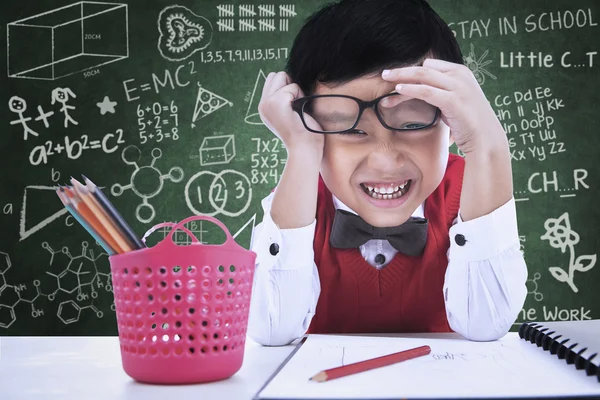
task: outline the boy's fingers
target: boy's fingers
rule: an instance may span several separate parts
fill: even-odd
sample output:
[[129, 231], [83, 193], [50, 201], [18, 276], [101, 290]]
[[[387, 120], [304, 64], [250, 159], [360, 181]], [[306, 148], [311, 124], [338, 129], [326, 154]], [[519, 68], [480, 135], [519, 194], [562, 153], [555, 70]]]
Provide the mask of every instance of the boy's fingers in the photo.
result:
[[410, 100], [410, 97], [402, 95], [399, 96], [397, 95], [393, 96], [391, 96], [383, 98], [379, 103], [379, 107], [380, 106], [384, 108], [391, 108], [395, 107], [401, 103]]
[[454, 97], [450, 92], [434, 87], [421, 84], [399, 84], [395, 87], [398, 93], [415, 98], [420, 99], [443, 110], [447, 108], [451, 103]]
[[438, 59], [428, 58], [424, 60], [423, 65], [424, 67], [431, 68], [437, 70], [441, 72], [446, 72], [455, 71], [464, 66], [461, 64], [454, 63]]
[[292, 96], [291, 101], [292, 101], [303, 96], [302, 91], [298, 85], [293, 83], [285, 86], [280, 89], [280, 92], [288, 94]]
[[267, 76], [265, 80], [265, 84], [263, 86], [262, 93], [262, 97], [263, 97], [269, 92], [269, 88], [273, 78], [275, 74], [274, 72], [270, 72]]
[[268, 90], [266, 95], [271, 95], [278, 90], [280, 90], [282, 87], [287, 85], [287, 74], [284, 72], [279, 72], [273, 77], [271, 85]]
[[384, 80], [402, 83], [407, 83], [424, 84], [446, 90], [452, 90], [456, 89], [457, 83], [454, 78], [437, 70], [426, 67], [414, 66], [389, 70], [387, 73], [381, 73]]

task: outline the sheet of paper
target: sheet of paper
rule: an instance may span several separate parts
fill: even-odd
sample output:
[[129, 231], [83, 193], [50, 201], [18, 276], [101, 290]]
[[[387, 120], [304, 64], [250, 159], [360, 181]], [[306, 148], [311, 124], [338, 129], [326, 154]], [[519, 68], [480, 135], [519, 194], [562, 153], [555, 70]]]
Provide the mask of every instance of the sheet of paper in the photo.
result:
[[[431, 398], [512, 397], [576, 395], [600, 395], [600, 384], [595, 377], [588, 377], [585, 373], [546, 351], [518, 337], [517, 333], [510, 333], [501, 340], [490, 342], [474, 342], [461, 339], [436, 339], [394, 338], [310, 335], [294, 356], [264, 389], [258, 397], [262, 399], [292, 399]], [[309, 381], [310, 377], [323, 370], [412, 348], [428, 344], [433, 351], [426, 356], [326, 382]]]

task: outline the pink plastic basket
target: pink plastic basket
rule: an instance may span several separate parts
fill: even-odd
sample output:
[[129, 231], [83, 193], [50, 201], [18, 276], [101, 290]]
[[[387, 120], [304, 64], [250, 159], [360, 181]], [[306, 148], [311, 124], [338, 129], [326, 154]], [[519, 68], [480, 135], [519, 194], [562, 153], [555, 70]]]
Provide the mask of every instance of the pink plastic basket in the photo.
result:
[[[165, 239], [154, 246], [110, 257], [113, 287], [123, 368], [129, 376], [140, 382], [164, 384], [178, 384], [206, 382], [229, 378], [239, 370], [243, 361], [245, 341], [256, 254], [240, 246], [236, 243], [223, 223], [209, 216], [192, 216], [176, 224], [167, 223], [155, 226], [149, 232], [160, 226], [168, 225], [173, 227]], [[202, 245], [184, 225], [195, 220], [206, 220], [219, 226], [226, 233], [226, 241], [220, 245]], [[179, 230], [186, 231], [193, 243], [186, 245], [179, 245], [173, 242], [173, 234]]]

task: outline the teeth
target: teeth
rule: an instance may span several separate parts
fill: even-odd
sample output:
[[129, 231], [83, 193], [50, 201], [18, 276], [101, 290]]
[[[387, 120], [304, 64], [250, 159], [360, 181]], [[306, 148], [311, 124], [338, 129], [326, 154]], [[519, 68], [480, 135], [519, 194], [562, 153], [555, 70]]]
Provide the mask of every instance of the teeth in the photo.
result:
[[391, 194], [395, 193], [404, 188], [404, 185], [400, 186], [380, 187], [374, 187], [368, 186], [367, 185], [367, 189], [371, 192], [373, 192], [383, 194]]
[[398, 198], [404, 194], [402, 192], [408, 184], [409, 180], [400, 185], [394, 186], [378, 187], [364, 186], [368, 191], [373, 198], [378, 199], [386, 199], [386, 200]]

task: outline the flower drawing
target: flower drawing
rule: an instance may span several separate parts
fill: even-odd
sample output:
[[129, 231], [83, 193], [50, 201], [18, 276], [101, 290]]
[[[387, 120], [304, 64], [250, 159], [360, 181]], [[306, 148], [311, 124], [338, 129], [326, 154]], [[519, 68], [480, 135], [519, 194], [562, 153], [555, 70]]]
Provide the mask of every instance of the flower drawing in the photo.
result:
[[590, 270], [596, 263], [597, 255], [581, 255], [576, 258], [575, 249], [575, 245], [579, 243], [580, 238], [579, 234], [571, 229], [568, 212], [564, 212], [559, 218], [549, 218], [544, 225], [546, 232], [540, 239], [547, 240], [553, 248], [561, 249], [562, 254], [569, 250], [569, 267], [567, 271], [560, 267], [553, 266], [548, 268], [554, 278], [561, 282], [567, 283], [574, 292], [578, 292], [578, 289], [573, 280], [575, 271], [586, 272]]

